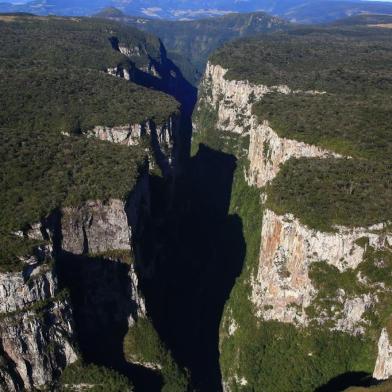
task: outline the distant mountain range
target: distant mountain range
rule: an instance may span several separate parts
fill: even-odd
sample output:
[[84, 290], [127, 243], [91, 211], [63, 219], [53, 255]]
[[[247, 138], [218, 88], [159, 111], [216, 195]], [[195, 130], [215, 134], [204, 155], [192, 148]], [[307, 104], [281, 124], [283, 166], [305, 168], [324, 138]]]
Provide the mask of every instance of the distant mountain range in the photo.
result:
[[233, 12], [247, 12], [264, 11], [276, 16], [282, 17], [289, 20], [304, 23], [323, 23], [346, 17], [365, 13], [380, 14], [392, 14], [392, 3], [354, 0], [239, 0], [189, 0], [185, 1], [171, 0], [32, 0], [24, 4], [7, 2], [0, 3], [0, 12], [26, 12], [44, 15], [48, 14], [69, 15], [92, 15], [107, 7], [115, 7], [129, 15], [175, 20], [197, 19], [214, 16], [222, 15]]

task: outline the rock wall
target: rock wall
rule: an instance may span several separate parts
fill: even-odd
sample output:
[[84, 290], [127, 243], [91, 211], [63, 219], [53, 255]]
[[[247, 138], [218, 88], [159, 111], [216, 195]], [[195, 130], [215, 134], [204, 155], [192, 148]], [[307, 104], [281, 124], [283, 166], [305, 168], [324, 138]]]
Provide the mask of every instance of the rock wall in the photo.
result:
[[391, 377], [392, 373], [392, 347], [387, 329], [385, 327], [381, 333], [380, 338], [378, 344], [378, 355], [373, 376], [376, 379], [381, 380], [385, 380]]
[[[341, 331], [354, 335], [363, 335], [369, 322], [365, 315], [378, 303], [377, 289], [352, 295], [347, 293], [342, 289], [338, 290], [335, 300], [337, 304], [336, 309], [310, 316], [305, 310], [314, 304], [319, 292], [310, 278], [310, 267], [317, 262], [325, 263], [336, 268], [340, 273], [350, 270], [355, 270], [364, 260], [365, 249], [357, 241], [365, 236], [368, 240], [368, 246], [377, 249], [387, 248], [392, 242], [392, 233], [386, 232], [382, 224], [367, 228], [351, 228], [339, 227], [333, 232], [328, 233], [310, 229], [303, 224], [291, 214], [281, 216], [266, 208], [263, 215], [260, 252], [257, 266], [251, 278], [251, 298], [258, 320], [272, 320], [304, 327], [316, 324], [327, 325], [329, 329]], [[249, 167], [245, 175], [249, 185], [263, 188], [276, 177], [282, 165], [291, 158], [312, 157], [322, 158], [331, 157], [340, 158], [340, 155], [313, 145], [281, 137], [271, 127], [268, 121], [260, 122], [252, 112], [252, 104], [269, 92], [288, 94], [292, 92], [288, 86], [257, 86], [248, 82], [225, 79], [226, 70], [220, 66], [209, 63], [202, 81], [196, 113], [207, 110], [211, 113], [207, 118], [215, 118], [216, 128], [225, 138], [224, 131], [250, 137], [248, 153]], [[386, 331], [384, 329], [380, 337], [378, 358], [374, 374], [374, 378], [385, 379], [392, 376], [392, 351]], [[230, 315], [230, 306], [229, 311], [224, 317], [227, 335], [232, 336], [240, 326]], [[358, 273], [356, 278], [360, 283], [365, 278]], [[324, 92], [306, 91], [307, 94], [321, 94]], [[194, 130], [199, 132], [197, 121]], [[238, 378], [236, 385], [243, 385]], [[383, 286], [379, 285], [379, 290], [384, 290]], [[225, 390], [230, 390], [227, 383]]]
[[12, 388], [8, 385], [10, 391], [17, 390], [31, 390], [49, 385], [54, 382], [64, 368], [78, 359], [72, 341], [74, 332], [73, 327], [71, 306], [67, 300], [58, 300], [53, 299], [52, 303], [39, 311], [26, 311], [1, 319], [0, 326], [2, 358], [11, 371], [2, 371], [5, 380], [12, 379], [17, 388]]
[[26, 391], [41, 387], [50, 385], [67, 365], [77, 361], [77, 356], [74, 345], [74, 331], [72, 310], [67, 296], [59, 292], [57, 276], [53, 268], [52, 249], [51, 245], [38, 246], [30, 257], [25, 258], [25, 266], [21, 272], [0, 273], [0, 389], [6, 391]]
[[138, 179], [134, 189], [127, 200], [111, 199], [107, 201], [95, 200], [90, 200], [76, 207], [66, 207], [61, 209], [61, 231], [62, 243], [61, 247], [63, 251], [77, 255], [88, 254], [92, 255], [99, 254], [114, 250], [134, 252], [134, 237], [138, 231], [138, 227], [142, 210], [149, 210], [149, 186], [147, 173], [142, 173]]
[[180, 146], [180, 120], [178, 115], [174, 114], [161, 124], [156, 124], [151, 120], [147, 120], [139, 124], [132, 124], [112, 127], [102, 126], [97, 126], [86, 133], [88, 137], [95, 137], [101, 140], [107, 141], [118, 144], [130, 146], [139, 145], [144, 137], [149, 140], [152, 155], [150, 165], [153, 169], [154, 163], [160, 167], [164, 175], [169, 175], [176, 172]]
[[[257, 310], [256, 314], [266, 320], [273, 320], [301, 325], [307, 325], [309, 321], [304, 310], [312, 304], [317, 292], [309, 276], [309, 269], [312, 263], [319, 262], [324, 262], [335, 267], [341, 272], [351, 269], [356, 269], [363, 259], [365, 249], [356, 242], [365, 237], [369, 240], [369, 245], [377, 249], [383, 248], [392, 238], [381, 232], [379, 227], [349, 229], [341, 227], [335, 232], [329, 233], [313, 230], [305, 226], [291, 214], [281, 216], [266, 208], [264, 213], [261, 237], [261, 246], [257, 273], [252, 283], [252, 300]], [[338, 297], [344, 311], [334, 316], [332, 328], [355, 334], [364, 332], [364, 322], [363, 315], [377, 299], [366, 294], [355, 297], [347, 297], [343, 290]], [[327, 320], [320, 316], [319, 323], [323, 323]]]
[[[127, 200], [111, 199], [107, 201], [88, 201], [79, 206], [63, 208], [61, 214], [62, 251], [66, 253], [64, 259], [69, 259], [69, 272], [72, 277], [68, 279], [75, 288], [74, 279], [84, 283], [77, 289], [84, 297], [84, 305], [79, 307], [79, 316], [86, 320], [83, 324], [89, 324], [93, 330], [95, 325], [90, 320], [97, 320], [105, 326], [128, 319], [128, 326], [133, 325], [137, 318], [146, 316], [144, 297], [140, 294], [138, 272], [143, 270], [143, 266], [138, 257], [138, 240], [143, 228], [143, 217], [149, 213], [150, 202], [148, 171], [145, 167], [145, 172], [140, 175], [134, 189]], [[88, 256], [88, 258], [79, 259], [78, 256]], [[109, 305], [112, 309], [107, 311]]]
[[[287, 86], [275, 86], [255, 85], [246, 81], [226, 80], [225, 75], [227, 70], [218, 65], [208, 63], [201, 87], [202, 94], [200, 96], [198, 110], [202, 110], [203, 104], [207, 104], [217, 114], [217, 129], [250, 136], [250, 142], [248, 154], [249, 162], [249, 168], [247, 178], [249, 185], [264, 186], [276, 176], [281, 165], [292, 157], [327, 157], [339, 155], [312, 145], [297, 141], [280, 137], [269, 125], [267, 121], [260, 123], [256, 116], [252, 114], [253, 103], [268, 93], [273, 92], [278, 92], [282, 94], [288, 94], [293, 91]], [[307, 94], [319, 94], [323, 92], [308, 91]]]

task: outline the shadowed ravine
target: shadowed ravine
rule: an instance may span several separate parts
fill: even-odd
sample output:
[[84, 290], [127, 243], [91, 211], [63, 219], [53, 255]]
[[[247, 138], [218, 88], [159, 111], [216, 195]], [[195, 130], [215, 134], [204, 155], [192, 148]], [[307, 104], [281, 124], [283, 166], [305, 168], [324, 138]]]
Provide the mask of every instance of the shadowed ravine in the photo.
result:
[[[153, 219], [145, 241], [145, 256], [154, 257], [155, 273], [151, 279], [143, 282], [148, 308], [156, 328], [179, 363], [188, 368], [191, 373], [193, 385], [198, 391], [221, 391], [221, 377], [219, 365], [219, 327], [224, 307], [236, 278], [241, 272], [245, 251], [241, 220], [236, 216], [228, 215], [233, 175], [236, 165], [236, 157], [212, 150], [201, 144], [198, 154], [190, 159], [184, 172], [177, 182], [172, 208], [168, 210], [162, 204], [159, 180], [153, 179]], [[151, 254], [151, 240], [157, 245], [155, 254]]]
[[[219, 362], [219, 329], [225, 305], [236, 281], [242, 270], [246, 251], [246, 245], [243, 232], [243, 223], [238, 215], [231, 215], [229, 211], [234, 173], [237, 166], [236, 158], [232, 155], [217, 151], [201, 144], [196, 155], [190, 158], [192, 127], [191, 115], [195, 101], [195, 91], [187, 83], [165, 89], [169, 92], [174, 89], [182, 104], [181, 133], [178, 176], [174, 179], [150, 176], [151, 216], [144, 217], [143, 232], [136, 245], [138, 249], [139, 276], [142, 293], [146, 300], [147, 312], [161, 338], [179, 365], [189, 370], [192, 392], [222, 392], [222, 379]], [[62, 285], [70, 290], [75, 317], [78, 345], [85, 360], [114, 369], [128, 377], [135, 385], [135, 392], [159, 392], [162, 388], [162, 378], [158, 372], [126, 363], [123, 352], [123, 341], [128, 329], [128, 318], [135, 310], [125, 305], [130, 297], [126, 266], [108, 261], [67, 254], [59, 256], [59, 274]], [[367, 374], [353, 372], [340, 375], [314, 392], [339, 392], [353, 385], [370, 385], [372, 381]], [[149, 86], [156, 82], [142, 74], [140, 83]]]

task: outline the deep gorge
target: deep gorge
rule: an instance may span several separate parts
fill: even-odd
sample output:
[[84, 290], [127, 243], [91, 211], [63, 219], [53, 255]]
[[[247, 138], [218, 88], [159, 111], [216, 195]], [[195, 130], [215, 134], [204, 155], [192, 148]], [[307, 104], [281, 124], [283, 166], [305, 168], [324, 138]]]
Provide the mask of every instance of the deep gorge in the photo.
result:
[[[0, 21], [0, 31], [5, 38], [0, 59], [0, 106], [0, 150], [2, 159], [0, 182], [0, 389], [9, 392], [52, 390], [62, 392], [90, 389], [99, 392], [342, 392], [353, 386], [375, 386], [392, 376], [392, 304], [391, 199], [392, 195], [390, 109], [392, 40], [385, 29], [350, 24], [332, 28], [301, 27], [226, 43], [211, 56], [198, 90], [187, 81], [159, 39], [128, 26], [97, 18], [66, 18], [5, 15]], [[268, 15], [253, 21], [270, 30]]]

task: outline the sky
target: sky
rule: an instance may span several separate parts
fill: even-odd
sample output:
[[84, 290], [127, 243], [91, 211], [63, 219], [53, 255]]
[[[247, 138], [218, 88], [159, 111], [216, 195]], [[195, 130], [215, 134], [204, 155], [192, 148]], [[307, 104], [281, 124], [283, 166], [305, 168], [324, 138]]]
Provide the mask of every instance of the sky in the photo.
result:
[[[12, 0], [7, 2], [9, 2], [9, 3], [16, 4], [23, 4], [28, 2], [31, 0]], [[392, 2], [392, 0], [362, 0], [365, 1], [379, 1], [388, 2]], [[154, 0], [151, 0], [151, 4], [154, 4]], [[7, 1], [5, 0], [6, 3]]]

